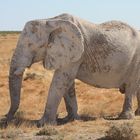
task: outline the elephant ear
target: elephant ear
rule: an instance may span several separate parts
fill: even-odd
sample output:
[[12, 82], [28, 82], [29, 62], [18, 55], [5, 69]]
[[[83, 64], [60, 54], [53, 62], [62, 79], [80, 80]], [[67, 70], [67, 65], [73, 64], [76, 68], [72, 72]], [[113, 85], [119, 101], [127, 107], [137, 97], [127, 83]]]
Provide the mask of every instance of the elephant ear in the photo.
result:
[[46, 25], [48, 28], [52, 28], [52, 31], [49, 36], [47, 48], [46, 46], [46, 54], [45, 63], [45, 67], [49, 69], [58, 69], [67, 65], [71, 63], [76, 62], [80, 59], [84, 51], [83, 38], [83, 37], [79, 28], [73, 23], [69, 21], [59, 20], [56, 20], [52, 21], [48, 21]]

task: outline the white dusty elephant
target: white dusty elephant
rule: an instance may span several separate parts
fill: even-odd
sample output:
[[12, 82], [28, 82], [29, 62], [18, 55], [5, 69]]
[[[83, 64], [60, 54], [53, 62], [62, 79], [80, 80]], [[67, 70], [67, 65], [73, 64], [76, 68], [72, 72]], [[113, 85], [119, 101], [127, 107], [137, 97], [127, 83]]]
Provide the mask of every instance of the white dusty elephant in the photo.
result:
[[[74, 16], [67, 14], [63, 14], [56, 17], [45, 20], [37, 20], [29, 21], [25, 26], [18, 41], [17, 47], [13, 55], [10, 68], [9, 83], [11, 102], [11, 106], [9, 111], [7, 115], [7, 121], [10, 121], [13, 117], [19, 106], [20, 98], [20, 93], [23, 73], [25, 69], [29, 67], [36, 62], [43, 61], [44, 67], [45, 68], [50, 70], [53, 69], [55, 70], [50, 88], [48, 93], [48, 97], [44, 114], [38, 122], [38, 126], [42, 126], [45, 123], [56, 124], [56, 113], [60, 102], [63, 96], [65, 98], [66, 106], [68, 113], [68, 118], [72, 116], [74, 118], [78, 117], [77, 112], [77, 105], [75, 93], [74, 82], [75, 79], [78, 79], [88, 84], [101, 88], [119, 88], [125, 92], [125, 99], [122, 111], [120, 118], [130, 119], [133, 118], [134, 114], [132, 110], [132, 98], [134, 94], [140, 92], [139, 85], [140, 79], [139, 75], [140, 71], [140, 36], [139, 32], [123, 22], [115, 21], [106, 22], [101, 24], [94, 24]], [[140, 114], [140, 100], [138, 100], [138, 105], [137, 114]]]

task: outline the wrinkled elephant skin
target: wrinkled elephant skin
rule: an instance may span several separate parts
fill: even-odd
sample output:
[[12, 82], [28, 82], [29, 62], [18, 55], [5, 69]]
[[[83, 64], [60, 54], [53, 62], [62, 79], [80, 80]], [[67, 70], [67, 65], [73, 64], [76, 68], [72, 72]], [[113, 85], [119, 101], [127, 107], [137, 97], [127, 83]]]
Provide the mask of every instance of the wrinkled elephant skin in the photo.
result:
[[137, 92], [138, 108], [135, 114], [140, 114], [140, 110], [139, 85], [140, 77], [139, 79], [140, 63], [140, 36], [139, 32], [123, 22], [117, 21], [112, 21], [99, 24], [94, 24], [74, 16], [67, 14], [63, 14], [56, 17], [44, 20], [37, 20], [29, 21], [25, 26], [22, 32], [12, 59], [11, 64], [9, 80], [9, 84], [11, 101], [11, 106], [8, 114], [7, 115], [7, 120], [10, 121], [13, 117], [19, 106], [20, 100], [20, 92], [24, 70], [36, 62], [43, 61], [44, 68], [51, 70], [51, 69], [55, 70], [48, 94], [48, 97], [44, 113], [42, 117], [38, 122], [38, 126], [42, 126], [46, 123], [52, 124], [56, 124], [56, 113], [60, 102], [63, 96], [64, 97], [68, 114], [67, 119], [74, 119], [78, 118], [77, 110], [78, 110], [75, 92], [74, 80], [78, 79], [88, 84], [102, 88], [119, 88], [121, 92], [125, 93], [125, 98], [122, 113], [120, 114], [120, 118], [129, 119], [133, 118], [134, 114], [132, 110], [132, 96]]

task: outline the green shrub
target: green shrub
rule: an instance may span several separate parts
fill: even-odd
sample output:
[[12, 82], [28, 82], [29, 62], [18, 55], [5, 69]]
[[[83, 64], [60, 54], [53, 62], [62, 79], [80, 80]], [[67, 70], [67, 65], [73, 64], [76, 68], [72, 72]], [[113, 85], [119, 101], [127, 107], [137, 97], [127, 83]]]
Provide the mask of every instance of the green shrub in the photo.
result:
[[22, 32], [20, 31], [0, 31], [0, 35], [3, 36], [5, 36], [9, 34], [18, 34]]

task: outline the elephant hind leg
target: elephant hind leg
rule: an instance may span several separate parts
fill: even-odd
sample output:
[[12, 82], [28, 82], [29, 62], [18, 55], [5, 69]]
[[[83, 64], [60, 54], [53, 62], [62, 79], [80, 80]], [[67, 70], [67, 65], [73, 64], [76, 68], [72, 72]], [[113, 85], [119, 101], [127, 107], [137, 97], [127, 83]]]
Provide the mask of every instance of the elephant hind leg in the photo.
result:
[[135, 91], [136, 87], [137, 88], [136, 84], [132, 83], [133, 84], [128, 84], [126, 85], [125, 96], [123, 107], [123, 109], [119, 117], [121, 119], [130, 119], [134, 118], [134, 113], [132, 109], [132, 102]]
[[138, 106], [135, 112], [136, 117], [137, 116], [140, 116], [140, 88], [139, 91], [136, 93]]

